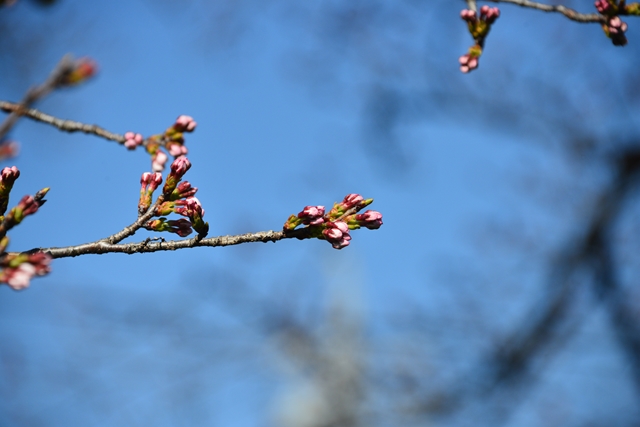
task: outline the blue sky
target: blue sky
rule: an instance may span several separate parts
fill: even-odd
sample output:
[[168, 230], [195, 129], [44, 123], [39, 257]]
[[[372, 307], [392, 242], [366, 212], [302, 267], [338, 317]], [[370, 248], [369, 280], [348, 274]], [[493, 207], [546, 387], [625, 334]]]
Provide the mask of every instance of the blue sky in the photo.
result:
[[[453, 6], [446, 17], [432, 16], [420, 2], [411, 26], [388, 24], [378, 34], [359, 31], [346, 41], [319, 26], [322, 2], [232, 2], [228, 3], [184, 2], [184, 6], [148, 1], [89, 3], [68, 0], [44, 10], [23, 1], [0, 12], [4, 23], [14, 29], [10, 39], [31, 47], [21, 60], [8, 56], [0, 63], [7, 82], [0, 83], [1, 99], [18, 100], [29, 84], [42, 81], [63, 54], [89, 55], [99, 63], [99, 76], [81, 87], [57, 91], [36, 107], [58, 117], [96, 124], [120, 134], [130, 130], [146, 135], [162, 132], [180, 113], [194, 116], [199, 128], [185, 139], [193, 166], [186, 178], [198, 188], [212, 236], [281, 228], [286, 218], [308, 204], [329, 206], [353, 191], [375, 199], [372, 207], [385, 215], [382, 229], [355, 231], [351, 246], [338, 252], [322, 241], [295, 241], [128, 256], [115, 254], [55, 260], [52, 273], [21, 293], [0, 289], [2, 357], [6, 360], [0, 411], [8, 426], [31, 425], [267, 425], [284, 381], [263, 365], [274, 349], [260, 343], [259, 335], [198, 297], [208, 283], [220, 287], [250, 284], [237, 293], [258, 290], [267, 302], [296, 284], [300, 293], [323, 307], [332, 295], [344, 295], [365, 320], [367, 333], [385, 338], [384, 318], [418, 309], [425, 314], [426, 345], [436, 367], [465, 365], [520, 319], [540, 292], [549, 258], [575, 231], [574, 217], [589, 204], [589, 192], [609, 179], [599, 162], [576, 163], [561, 145], [565, 135], [538, 113], [565, 105], [528, 105], [535, 88], [517, 83], [532, 78], [552, 82], [566, 91], [567, 102], [587, 117], [583, 130], [598, 136], [621, 121], [615, 107], [627, 85], [611, 68], [634, 77], [632, 56], [637, 48], [613, 49], [598, 28], [507, 7], [489, 38], [480, 69], [466, 77], [457, 71], [457, 58], [471, 42]], [[150, 169], [149, 156], [91, 136], [66, 133], [23, 119], [11, 135], [23, 145], [16, 163], [22, 173], [14, 189], [14, 197], [51, 186], [47, 205], [11, 233], [10, 250], [79, 244], [109, 235], [135, 220], [140, 174]], [[506, 424], [516, 426], [547, 425], [540, 409], [549, 406], [547, 389], [559, 393], [567, 403], [553, 414], [576, 423], [622, 413], [632, 419], [639, 416], [626, 369], [607, 332], [606, 317], [585, 297], [583, 326], [541, 375], [540, 383]], [[377, 87], [396, 89], [404, 102], [386, 140], [370, 122], [368, 103]], [[211, 347], [232, 353], [204, 366], [199, 348], [161, 329], [183, 324], [187, 332], [194, 318], [211, 328]], [[483, 89], [516, 101], [516, 125], [476, 110], [483, 105], [464, 100], [482, 98]], [[427, 94], [440, 88], [459, 88], [442, 104]], [[603, 343], [593, 357], [580, 351], [594, 340]], [[393, 22], [394, 6], [371, 18]], [[576, 38], [589, 38], [577, 48], [564, 49]], [[200, 382], [196, 392], [176, 377]], [[406, 331], [391, 330], [392, 338], [402, 339]], [[637, 126], [633, 120], [624, 122], [629, 132]], [[631, 24], [630, 45], [637, 41]], [[598, 114], [599, 101], [607, 112]]]

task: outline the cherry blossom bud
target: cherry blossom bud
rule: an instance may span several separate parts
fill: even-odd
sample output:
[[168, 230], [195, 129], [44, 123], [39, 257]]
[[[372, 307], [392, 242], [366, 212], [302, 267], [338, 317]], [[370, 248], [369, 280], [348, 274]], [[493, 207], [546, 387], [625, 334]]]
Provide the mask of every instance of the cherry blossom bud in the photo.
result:
[[124, 145], [127, 149], [132, 150], [136, 149], [135, 148], [143, 143], [143, 138], [141, 134], [137, 133], [130, 132], [126, 132], [124, 135], [125, 141], [124, 140]]
[[[208, 223], [204, 222], [203, 218], [205, 211], [202, 206], [199, 200], [195, 197], [189, 197], [184, 201], [186, 206], [186, 216], [188, 216], [192, 224], [194, 230], [198, 232], [199, 236], [204, 237], [208, 233], [209, 227]], [[178, 213], [178, 209], [176, 209], [176, 213]]]
[[611, 10], [612, 8], [610, 3], [606, 0], [598, 0], [596, 1], [595, 2], [595, 6], [599, 13], [603, 14], [604, 15], [608, 14]]
[[169, 198], [169, 200], [175, 200], [182, 199], [194, 196], [198, 190], [197, 187], [192, 187], [188, 181], [184, 181], [179, 183], [176, 189], [174, 189]]
[[167, 222], [170, 227], [169, 231], [177, 234], [181, 237], [185, 237], [192, 233], [192, 224], [188, 220], [184, 219], [180, 219], [178, 220], [171, 220]]
[[171, 193], [176, 189], [177, 185], [180, 181], [186, 172], [190, 169], [191, 165], [190, 161], [186, 157], [182, 156], [177, 158], [172, 162], [171, 167], [171, 171], [169, 175], [166, 180], [165, 185], [163, 189], [163, 193], [166, 197], [170, 197]]
[[461, 72], [466, 73], [477, 68], [479, 64], [478, 63], [478, 58], [476, 57], [471, 57], [470, 54], [465, 54], [461, 56], [460, 56], [459, 60], [460, 64], [460, 68]]
[[36, 271], [35, 267], [27, 262], [21, 264], [16, 268], [8, 268], [4, 270], [5, 276], [5, 280], [8, 285], [15, 290], [21, 290], [26, 288], [29, 286], [31, 278], [35, 275]]
[[168, 159], [168, 156], [162, 151], [158, 149], [152, 157], [152, 170], [155, 172], [162, 172]]
[[322, 232], [325, 239], [332, 244], [335, 249], [341, 249], [349, 245], [351, 238], [349, 234], [349, 228], [347, 224], [343, 221], [327, 222], [325, 228]]
[[163, 232], [163, 231], [177, 234], [182, 237], [188, 236], [192, 231], [191, 224], [187, 219], [171, 220], [167, 221], [166, 218], [160, 218], [158, 219], [149, 221], [143, 227], [147, 229], [153, 231]]
[[324, 222], [325, 206], [306, 206], [297, 216], [301, 219], [303, 224], [310, 225], [318, 225]]
[[9, 198], [10, 193], [14, 184], [16, 180], [20, 175], [20, 173], [16, 166], [11, 167], [5, 167], [0, 173], [0, 215], [4, 215], [8, 206]]
[[36, 253], [29, 256], [28, 262], [34, 266], [36, 275], [41, 276], [48, 274], [51, 270], [50, 266], [52, 259], [51, 255], [41, 252]]
[[615, 46], [623, 46], [627, 44], [627, 39], [624, 33], [625, 33], [628, 28], [627, 24], [621, 20], [618, 16], [613, 16], [615, 17], [610, 18], [607, 23], [603, 24], [603, 29], [608, 37], [611, 38], [612, 42]]
[[346, 196], [343, 201], [343, 205], [348, 209], [355, 206], [364, 200], [362, 196], [358, 194], [353, 193]]
[[31, 195], [25, 195], [16, 207], [11, 210], [15, 211], [14, 216], [14, 220], [17, 225], [22, 221], [24, 217], [36, 213], [40, 205]]
[[196, 129], [197, 124], [191, 116], [181, 115], [176, 120], [173, 126], [177, 131], [182, 132], [191, 132]]
[[141, 182], [140, 198], [138, 205], [138, 212], [141, 214], [147, 211], [150, 206], [152, 201], [152, 197], [154, 192], [162, 182], [162, 176], [159, 172], [153, 173], [146, 172], [142, 174], [140, 182]]
[[188, 153], [188, 149], [183, 145], [179, 143], [173, 142], [167, 144], [167, 147], [170, 155], [174, 157], [184, 156]]
[[486, 5], [483, 5], [480, 10], [481, 18], [483, 18], [487, 23], [491, 24], [499, 17], [500, 13], [499, 9], [497, 7], [493, 7], [493, 8]]
[[376, 211], [368, 210], [361, 214], [356, 215], [356, 219], [360, 226], [365, 227], [369, 229], [378, 229], [383, 224], [382, 219], [382, 214]]
[[16, 166], [10, 167], [4, 167], [0, 173], [0, 181], [5, 185], [13, 185], [16, 179], [20, 176], [20, 172]]
[[476, 16], [476, 12], [473, 11], [468, 9], [463, 9], [460, 14], [462, 19], [466, 21], [471, 23], [475, 22], [477, 18]]
[[173, 161], [171, 165], [171, 172], [180, 178], [188, 171], [191, 166], [190, 161], [185, 157], [179, 157]]

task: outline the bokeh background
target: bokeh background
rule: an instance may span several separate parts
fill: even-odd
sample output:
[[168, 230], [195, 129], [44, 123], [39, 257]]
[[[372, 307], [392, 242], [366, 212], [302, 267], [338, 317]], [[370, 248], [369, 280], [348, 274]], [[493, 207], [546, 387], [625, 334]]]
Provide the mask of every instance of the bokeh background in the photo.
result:
[[[640, 200], [637, 182], [640, 160], [639, 96], [640, 23], [629, 17], [628, 47], [614, 48], [597, 24], [576, 24], [563, 17], [503, 4], [478, 70], [466, 76], [459, 72], [457, 59], [473, 42], [458, 14], [466, 3], [452, 0], [218, 0], [21, 1], [0, 9], [0, 99], [18, 101], [31, 85], [42, 82], [63, 55], [90, 56], [99, 63], [99, 75], [82, 86], [56, 91], [35, 106], [57, 117], [97, 124], [114, 132], [160, 133], [181, 113], [194, 116], [199, 128], [185, 140], [193, 166], [186, 176], [197, 188], [214, 236], [280, 228], [288, 216], [308, 204], [330, 205], [353, 191], [375, 199], [372, 207], [385, 215], [382, 229], [355, 231], [351, 245], [339, 252], [323, 241], [290, 241], [128, 256], [115, 254], [54, 260], [52, 273], [20, 293], [0, 286], [0, 426], [281, 426], [286, 427], [411, 426], [636, 426], [640, 424]], [[20, 157], [4, 163], [22, 170], [13, 195], [31, 194], [45, 186], [52, 187], [46, 206], [11, 232], [11, 251], [78, 244], [108, 236], [135, 220], [140, 174], [150, 169], [149, 155], [92, 136], [67, 133], [23, 118], [9, 136], [21, 143]], [[592, 1], [566, 1], [565, 5], [592, 13]]]

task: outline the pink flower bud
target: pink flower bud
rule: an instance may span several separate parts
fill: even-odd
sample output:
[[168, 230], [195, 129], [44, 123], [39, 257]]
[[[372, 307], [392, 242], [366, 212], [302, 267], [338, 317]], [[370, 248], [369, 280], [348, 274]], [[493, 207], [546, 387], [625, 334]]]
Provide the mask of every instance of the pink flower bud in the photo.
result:
[[296, 216], [303, 220], [303, 224], [312, 225], [318, 225], [324, 222], [325, 206], [307, 206]]
[[382, 219], [382, 214], [376, 211], [368, 210], [362, 214], [356, 215], [356, 219], [361, 227], [365, 227], [371, 229], [378, 229], [383, 224]]
[[22, 210], [23, 216], [30, 215], [38, 211], [39, 205], [34, 198], [30, 195], [25, 195], [19, 203], [17, 207]]
[[169, 152], [169, 154], [173, 156], [174, 157], [183, 156], [187, 154], [188, 153], [188, 149], [183, 145], [176, 143], [171, 143], [167, 145]]
[[625, 33], [628, 28], [627, 24], [621, 20], [618, 16], [613, 16], [615, 17], [610, 18], [606, 24], [603, 24], [603, 28], [608, 37], [611, 38], [612, 42], [615, 46], [623, 46], [627, 44], [627, 39], [624, 33]]
[[191, 132], [196, 129], [197, 124], [191, 116], [181, 115], [176, 120], [174, 124], [174, 128], [178, 131], [183, 132]]
[[27, 262], [21, 264], [16, 268], [7, 268], [4, 270], [5, 274], [5, 279], [8, 285], [15, 290], [20, 290], [28, 287], [30, 283], [31, 278], [35, 275], [36, 271], [35, 267]]
[[194, 213], [200, 216], [204, 216], [205, 210], [203, 209], [201, 204], [199, 200], [195, 197], [190, 197], [186, 199], [186, 206], [189, 211], [193, 213], [192, 214], [188, 216], [193, 216]]
[[181, 237], [185, 237], [192, 233], [192, 224], [188, 220], [184, 219], [180, 219], [178, 220], [171, 220], [166, 223], [171, 227], [169, 231], [177, 234]]
[[191, 166], [190, 161], [186, 157], [182, 156], [175, 159], [171, 165], [171, 173], [179, 178], [180, 178], [188, 171]]
[[18, 177], [20, 176], [20, 172], [16, 166], [11, 166], [13, 167], [6, 167], [1, 171], [0, 176], [2, 182], [8, 184], [13, 184]]
[[479, 64], [478, 63], [478, 59], [477, 57], [473, 57], [472, 58], [470, 54], [464, 54], [466, 55], [462, 55], [459, 59], [459, 63], [461, 64], [460, 69], [463, 73], [467, 73], [472, 70], [477, 68]]
[[51, 255], [41, 252], [37, 252], [37, 253], [30, 255], [28, 261], [34, 267], [36, 275], [40, 276], [48, 274], [51, 271], [50, 266], [52, 259]]
[[603, 14], [607, 14], [607, 13], [611, 8], [611, 6], [607, 0], [596, 0], [594, 4], [599, 13]]
[[141, 177], [140, 182], [144, 190], [149, 183], [150, 183], [151, 177], [152, 174], [148, 172], [144, 172]]
[[191, 197], [195, 195], [198, 189], [196, 187], [192, 187], [188, 181], [184, 181], [179, 183], [175, 190], [172, 192], [171, 199], [179, 199]]
[[157, 172], [153, 174], [151, 178], [150, 185], [154, 191], [162, 182], [162, 174], [158, 172]]
[[155, 172], [162, 172], [168, 159], [168, 157], [163, 151], [159, 150], [153, 155], [152, 160], [152, 170]]
[[328, 242], [332, 244], [335, 249], [341, 249], [344, 247], [348, 246], [351, 239], [348, 226], [344, 221], [327, 222], [325, 228], [322, 232], [323, 235]]
[[137, 133], [130, 132], [126, 132], [124, 135], [125, 140], [124, 142], [124, 146], [130, 150], [132, 150], [143, 143], [143, 138], [141, 134]]
[[349, 209], [357, 205], [365, 199], [362, 196], [358, 194], [353, 193], [348, 195], [347, 195], [342, 202], [345, 208], [345, 209]]
[[476, 17], [476, 12], [473, 11], [468, 9], [463, 9], [460, 14], [461, 18], [466, 21], [469, 22], [475, 22], [477, 18]]
[[498, 8], [496, 7], [492, 7], [494, 8], [488, 8], [488, 9], [485, 15], [485, 21], [490, 24], [491, 24], [500, 16], [500, 12]]

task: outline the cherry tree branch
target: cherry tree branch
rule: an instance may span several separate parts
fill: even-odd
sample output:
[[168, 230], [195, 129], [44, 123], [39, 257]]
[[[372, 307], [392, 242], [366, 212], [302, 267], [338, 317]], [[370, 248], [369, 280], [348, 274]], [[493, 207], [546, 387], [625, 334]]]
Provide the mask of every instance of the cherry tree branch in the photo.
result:
[[71, 132], [82, 132], [88, 134], [92, 134], [103, 138], [121, 143], [125, 140], [124, 136], [111, 132], [96, 125], [86, 124], [76, 121], [60, 119], [33, 108], [25, 108], [20, 104], [0, 100], [0, 110], [14, 114], [20, 115], [54, 126], [62, 131]]
[[291, 231], [266, 231], [236, 235], [229, 235], [200, 239], [196, 236], [190, 239], [166, 241], [154, 241], [150, 238], [140, 242], [120, 244], [108, 242], [108, 238], [89, 243], [64, 247], [36, 248], [24, 253], [31, 253], [42, 252], [48, 254], [53, 258], [64, 258], [92, 254], [121, 253], [131, 254], [138, 253], [146, 253], [162, 251], [171, 251], [188, 248], [199, 247], [221, 247], [256, 242], [274, 242], [285, 239], [292, 238], [303, 239], [309, 237], [307, 229], [300, 229]]
[[45, 96], [60, 85], [64, 76], [69, 74], [73, 68], [73, 61], [71, 55], [66, 54], [60, 61], [43, 84], [30, 88], [27, 92], [22, 101], [18, 104], [14, 104], [15, 108], [11, 110], [11, 114], [0, 124], [0, 140], [6, 135], [18, 121], [24, 110], [39, 99]]
[[[580, 13], [575, 10], [566, 7], [562, 5], [550, 5], [528, 0], [486, 0], [495, 3], [508, 3], [524, 7], [538, 10], [546, 12], [555, 12], [560, 13], [569, 19], [578, 22], [586, 23], [591, 22], [605, 22], [605, 17], [597, 13], [587, 14]], [[469, 5], [470, 0], [466, 1]]]

